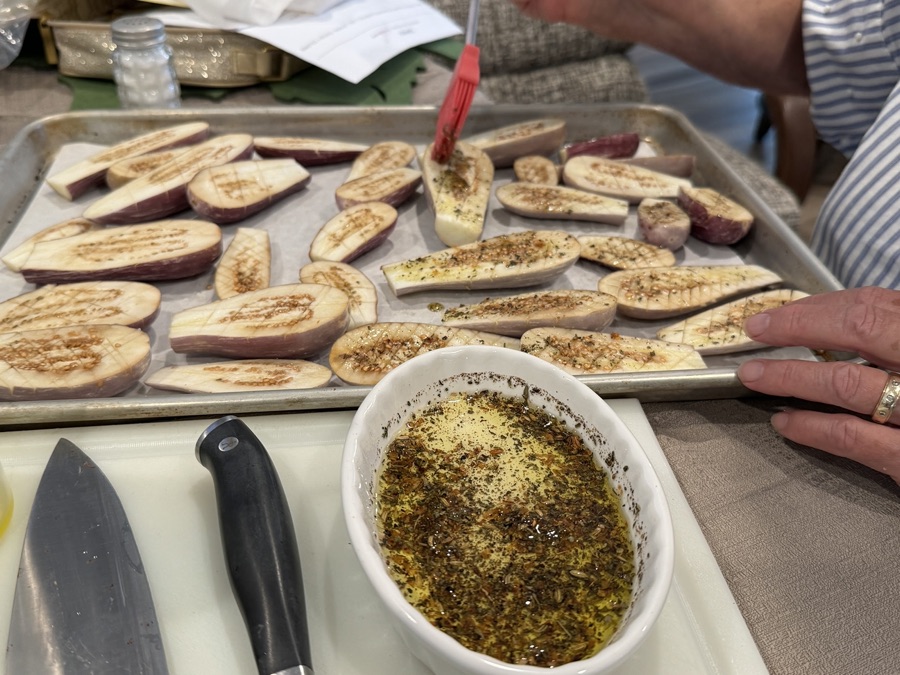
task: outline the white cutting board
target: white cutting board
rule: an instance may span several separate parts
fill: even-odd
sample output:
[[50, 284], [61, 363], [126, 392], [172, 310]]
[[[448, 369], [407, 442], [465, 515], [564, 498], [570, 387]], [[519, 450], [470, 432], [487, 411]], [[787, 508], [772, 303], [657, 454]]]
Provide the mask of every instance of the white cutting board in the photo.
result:
[[[210, 419], [0, 433], [0, 457], [14, 491], [15, 509], [10, 527], [0, 540], [0, 642], [6, 640], [20, 552], [30, 507], [43, 469], [59, 436], [75, 442], [100, 466], [117, 490], [133, 528], [149, 578], [172, 675], [249, 675], [257, 671], [242, 619], [232, 594], [221, 551], [212, 478], [194, 457], [194, 445]], [[364, 576], [350, 546], [340, 507], [339, 469], [343, 440], [354, 411], [296, 413], [242, 418], [270, 451], [291, 507], [301, 554], [316, 675], [426, 675], [429, 671], [408, 654]], [[656, 469], [666, 491], [675, 524], [676, 548], [674, 585], [658, 623], [634, 657], [617, 672], [626, 675], [658, 673], [694, 675], [715, 674], [751, 675], [768, 672], [713, 556], [637, 401], [609, 400], [611, 406], [640, 441]]]

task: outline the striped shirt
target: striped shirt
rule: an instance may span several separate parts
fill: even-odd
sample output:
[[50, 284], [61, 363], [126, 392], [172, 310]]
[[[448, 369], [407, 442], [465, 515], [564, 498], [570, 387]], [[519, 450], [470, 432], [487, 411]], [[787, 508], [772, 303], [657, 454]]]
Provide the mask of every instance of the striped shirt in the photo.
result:
[[807, 71], [811, 92], [811, 110], [814, 124], [823, 139], [851, 158], [822, 206], [811, 243], [814, 252], [846, 287], [876, 285], [900, 289], [900, 0], [803, 0], [803, 40]]

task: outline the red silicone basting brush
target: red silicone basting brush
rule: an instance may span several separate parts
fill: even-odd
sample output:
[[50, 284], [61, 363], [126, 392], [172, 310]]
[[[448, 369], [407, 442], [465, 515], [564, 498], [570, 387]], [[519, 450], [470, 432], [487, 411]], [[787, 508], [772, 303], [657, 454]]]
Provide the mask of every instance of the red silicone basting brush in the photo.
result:
[[480, 78], [479, 59], [479, 48], [474, 44], [478, 20], [479, 0], [471, 0], [469, 10], [464, 47], [455, 67], [450, 85], [439, 113], [432, 152], [432, 159], [441, 164], [446, 163], [453, 151], [456, 141], [459, 137], [466, 120]]

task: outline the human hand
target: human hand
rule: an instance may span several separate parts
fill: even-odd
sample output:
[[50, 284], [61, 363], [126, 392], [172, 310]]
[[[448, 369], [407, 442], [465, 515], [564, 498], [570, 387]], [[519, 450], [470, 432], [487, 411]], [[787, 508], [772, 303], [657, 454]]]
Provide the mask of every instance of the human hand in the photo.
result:
[[619, 31], [615, 26], [618, 22], [618, 17], [629, 17], [634, 14], [638, 14], [638, 6], [633, 4], [624, 6], [622, 0], [511, 0], [525, 15], [551, 23], [566, 23], [587, 28], [611, 38], [620, 37]]
[[793, 397], [836, 406], [864, 416], [803, 410], [789, 410], [775, 414], [772, 419], [773, 428], [790, 440], [837, 455], [849, 458], [890, 476], [900, 484], [900, 427], [900, 408], [887, 410], [885, 424], [871, 420], [889, 380], [885, 371], [900, 371], [900, 291], [870, 287], [814, 295], [751, 317], [745, 322], [744, 330], [753, 339], [769, 345], [800, 346], [816, 349], [856, 352], [873, 366], [844, 362], [756, 359], [745, 362], [737, 369], [738, 377], [747, 388], [766, 394]]

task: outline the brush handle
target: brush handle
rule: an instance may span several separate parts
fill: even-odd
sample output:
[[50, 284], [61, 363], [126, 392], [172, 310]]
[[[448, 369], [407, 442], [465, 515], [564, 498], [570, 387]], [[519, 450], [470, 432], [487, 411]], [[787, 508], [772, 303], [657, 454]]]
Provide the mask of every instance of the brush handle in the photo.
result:
[[475, 44], [478, 22], [480, 0], [470, 0], [470, 3], [468, 16], [465, 37], [465, 44]]

